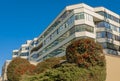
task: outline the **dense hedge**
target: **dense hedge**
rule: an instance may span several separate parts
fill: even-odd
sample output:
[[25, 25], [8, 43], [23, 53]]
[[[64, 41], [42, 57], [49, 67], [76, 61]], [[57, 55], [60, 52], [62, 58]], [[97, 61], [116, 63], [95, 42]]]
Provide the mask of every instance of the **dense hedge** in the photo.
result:
[[45, 61], [38, 63], [34, 72], [38, 74], [43, 72], [47, 70], [48, 69], [52, 68], [59, 64], [62, 60], [65, 60], [65, 56], [61, 57], [55, 57], [47, 59]]
[[76, 64], [72, 64], [66, 63], [68, 64], [63, 64], [59, 67], [55, 69], [51, 69], [46, 72], [33, 76], [27, 76], [25, 75], [21, 81], [105, 81], [106, 76], [105, 69], [104, 67], [99, 66], [95, 66], [91, 68], [89, 67], [88, 69], [84, 68], [79, 68]]
[[21, 77], [21, 75], [26, 74], [33, 74], [33, 72], [35, 68], [35, 66], [29, 63], [29, 61], [25, 59], [20, 58], [16, 58], [12, 60], [8, 66], [7, 71], [7, 73], [8, 81], [19, 81]]
[[97, 65], [104, 66], [105, 66], [105, 57], [103, 53], [102, 46], [94, 41], [93, 39], [87, 38], [83, 38], [85, 39], [81, 39], [73, 41], [67, 48], [66, 51], [66, 57], [68, 62], [71, 63], [76, 63], [81, 67], [88, 67]]

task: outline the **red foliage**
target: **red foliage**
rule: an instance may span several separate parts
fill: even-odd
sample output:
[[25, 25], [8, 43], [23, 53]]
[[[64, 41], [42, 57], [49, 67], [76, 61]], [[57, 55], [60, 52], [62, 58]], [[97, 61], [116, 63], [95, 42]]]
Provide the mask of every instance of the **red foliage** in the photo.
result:
[[7, 72], [7, 76], [9, 81], [19, 81], [19, 80], [21, 76], [22, 75], [26, 73], [28, 74], [32, 74], [34, 70], [35, 66], [29, 63], [29, 61], [25, 59], [20, 58], [16, 58], [12, 60], [8, 66]]
[[15, 71], [15, 74], [19, 75], [28, 74], [32, 74], [34, 72], [35, 66], [31, 64], [22, 64], [18, 66], [17, 66], [14, 71]]
[[85, 39], [82, 39], [74, 41], [67, 47], [66, 52], [66, 57], [68, 62], [72, 63], [76, 63], [80, 66], [87, 67], [97, 65], [95, 64], [101, 65], [106, 64], [104, 62], [104, 58], [105, 58], [103, 53], [101, 45], [97, 43], [93, 40], [88, 38], [83, 38]]

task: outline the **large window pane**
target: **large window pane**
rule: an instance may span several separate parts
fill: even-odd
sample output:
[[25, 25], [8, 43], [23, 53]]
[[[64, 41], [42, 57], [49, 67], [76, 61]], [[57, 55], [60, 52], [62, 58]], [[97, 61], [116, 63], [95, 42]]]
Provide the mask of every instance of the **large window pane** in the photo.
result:
[[77, 32], [86, 31], [90, 32], [94, 32], [94, 27], [93, 27], [86, 25], [79, 25], [75, 26], [75, 31]]
[[84, 18], [84, 13], [83, 12], [75, 14], [75, 20], [85, 19]]
[[106, 36], [106, 32], [102, 31], [104, 32], [98, 32], [97, 34], [97, 38], [105, 38]]
[[105, 12], [101, 11], [97, 12], [97, 13], [105, 17], [106, 18], [108, 18], [114, 21], [119, 23], [120, 22], [119, 18], [117, 18]]

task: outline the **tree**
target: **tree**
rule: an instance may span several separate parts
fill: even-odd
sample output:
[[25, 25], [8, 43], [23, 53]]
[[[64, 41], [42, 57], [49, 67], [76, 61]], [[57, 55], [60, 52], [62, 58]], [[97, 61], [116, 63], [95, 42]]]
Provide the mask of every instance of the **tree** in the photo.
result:
[[96, 65], [105, 66], [105, 55], [104, 57], [102, 46], [94, 41], [93, 39], [87, 38], [83, 38], [85, 39], [81, 39], [73, 41], [67, 48], [66, 51], [66, 58], [69, 63], [76, 63], [80, 66], [83, 67], [95, 66]]
[[16, 58], [12, 60], [8, 66], [7, 71], [7, 76], [9, 81], [19, 81], [19, 80], [21, 76], [22, 75], [26, 73], [31, 74], [33, 71], [35, 67], [34, 65], [30, 64], [28, 60], [20, 58]]

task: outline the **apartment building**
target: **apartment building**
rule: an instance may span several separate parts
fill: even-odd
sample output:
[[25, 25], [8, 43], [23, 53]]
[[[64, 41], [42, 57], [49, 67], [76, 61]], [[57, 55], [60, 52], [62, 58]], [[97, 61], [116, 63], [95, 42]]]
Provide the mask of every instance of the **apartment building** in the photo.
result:
[[7, 68], [9, 64], [11, 61], [12, 60], [6, 60], [6, 61], [3, 66], [2, 69], [1, 81], [8, 81], [7, 76]]
[[29, 54], [28, 58], [30, 62], [34, 62], [32, 61], [37, 62], [33, 60], [35, 59], [32, 59], [38, 57], [37, 55], [34, 55], [33, 58], [30, 58], [31, 51], [34, 49], [34, 50], [38, 50], [39, 48], [38, 46], [37, 48], [38, 42], [38, 38], [34, 38], [31, 42], [29, 46]]
[[106, 53], [111, 54], [120, 55], [120, 15], [117, 14], [103, 7], [96, 7], [98, 8], [94, 8], [96, 13], [97, 13], [104, 17], [104, 20], [103, 20], [99, 22], [95, 22], [96, 26], [96, 40], [103, 46], [105, 54]]
[[120, 55], [120, 16], [117, 14], [103, 7], [92, 7], [83, 3], [79, 4], [78, 4], [67, 6], [56, 18], [46, 29], [36, 40], [37, 42], [34, 47], [32, 47], [29, 51], [30, 55], [29, 56], [29, 60], [39, 62], [51, 57], [54, 57], [61, 56], [65, 55], [66, 48], [68, 44], [72, 41], [80, 38], [84, 38], [88, 37], [93, 39], [98, 42], [102, 45], [104, 49], [104, 53], [109, 54], [111, 54]]
[[[65, 8], [46, 29], [41, 35], [36, 38], [35, 38], [32, 40], [27, 40], [27, 42], [26, 43], [21, 45], [20, 49], [16, 50], [13, 50], [13, 58], [18, 57], [24, 58], [29, 60], [32, 64], [37, 64], [34, 62], [40, 62], [48, 58], [52, 57], [56, 57], [65, 55], [66, 49], [67, 46], [74, 40], [76, 40], [82, 38], [89, 38], [93, 39], [98, 42], [103, 46], [103, 50], [105, 54], [109, 54], [120, 55], [120, 15], [117, 14], [103, 7], [92, 7], [83, 3], [79, 4], [72, 5], [65, 7]], [[10, 61], [6, 61], [3, 67], [2, 74], [2, 81], [6, 81], [7, 79], [6, 75], [7, 67]]]
[[20, 49], [16, 50], [13, 50], [12, 54], [13, 53], [12, 57], [15, 58], [16, 57], [20, 57], [26, 59], [28, 59], [29, 53], [30, 45], [32, 41], [31, 40], [27, 40], [26, 43], [21, 45]]
[[28, 40], [25, 45], [24, 43], [19, 50], [13, 50], [13, 58], [16, 57], [20, 57], [28, 59], [29, 61], [40, 62], [48, 58], [52, 57], [56, 57], [65, 55], [66, 49], [67, 46], [74, 40], [76, 40], [82, 38], [87, 38], [85, 37], [91, 38], [98, 42], [102, 45], [104, 50], [103, 50], [105, 54], [109, 54], [120, 55], [120, 15], [117, 14], [103, 7], [92, 7], [83, 3], [79, 4], [72, 5], [65, 7], [65, 8], [46, 29], [39, 37], [35, 38], [32, 40]]

